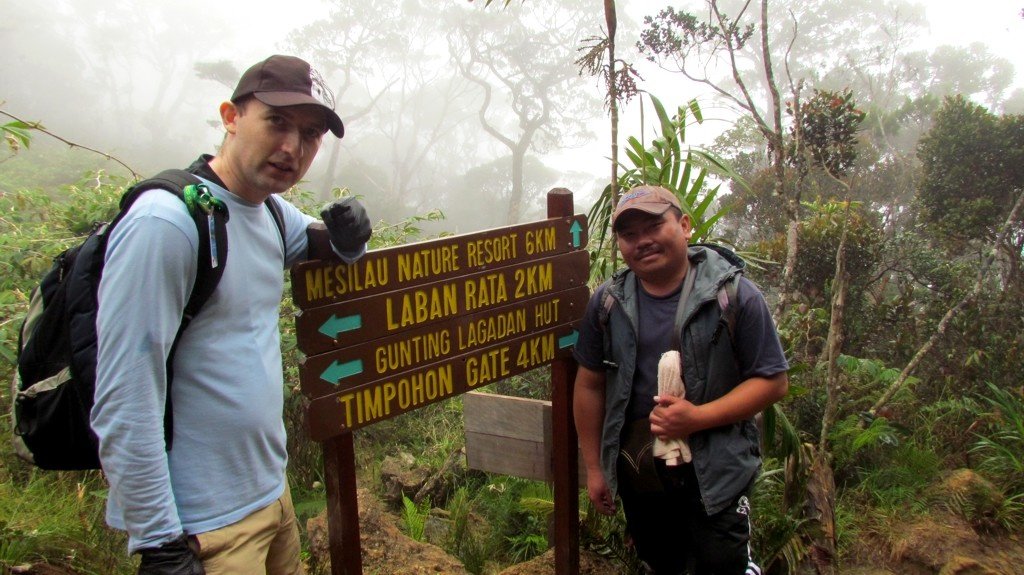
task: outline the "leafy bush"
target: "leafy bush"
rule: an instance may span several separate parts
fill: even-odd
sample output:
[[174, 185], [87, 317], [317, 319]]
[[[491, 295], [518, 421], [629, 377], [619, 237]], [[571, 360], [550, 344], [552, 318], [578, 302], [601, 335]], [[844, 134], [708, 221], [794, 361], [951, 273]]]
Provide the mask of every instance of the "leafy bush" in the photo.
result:
[[858, 496], [861, 502], [872, 506], [893, 509], [920, 502], [920, 496], [939, 476], [939, 458], [930, 450], [919, 448], [914, 442], [903, 440], [904, 434], [895, 431], [881, 418], [861, 433], [851, 435], [854, 445], [853, 450], [858, 455], [850, 460], [856, 463], [855, 475], [848, 477], [851, 491]]
[[983, 422], [982, 428], [977, 434], [978, 439], [971, 451], [981, 457], [979, 468], [987, 472], [1009, 491], [1014, 498], [1024, 496], [1024, 397], [1018, 392], [1013, 392], [988, 384], [989, 395], [981, 398], [988, 404], [989, 411], [978, 410]]
[[468, 486], [459, 486], [450, 500], [447, 508], [452, 522], [448, 538], [444, 546], [447, 551], [461, 560], [469, 572], [481, 574], [489, 558], [490, 550], [485, 544], [484, 538], [478, 529], [473, 529], [473, 497]]
[[777, 461], [768, 459], [752, 493], [752, 539], [751, 543], [753, 556], [760, 564], [764, 572], [781, 573], [793, 573], [808, 552], [802, 531], [806, 521], [793, 516], [782, 503], [784, 495], [785, 485], [783, 469]]
[[101, 172], [95, 172], [86, 175], [80, 182], [65, 188], [67, 201], [56, 201], [44, 192], [24, 189], [0, 194], [0, 251], [0, 354], [6, 360], [0, 368], [0, 375], [5, 381], [10, 379], [17, 343], [17, 332], [26, 309], [29, 293], [53, 264], [53, 258], [62, 251], [79, 242], [92, 228], [96, 221], [108, 221], [116, 211], [118, 199], [127, 181]]

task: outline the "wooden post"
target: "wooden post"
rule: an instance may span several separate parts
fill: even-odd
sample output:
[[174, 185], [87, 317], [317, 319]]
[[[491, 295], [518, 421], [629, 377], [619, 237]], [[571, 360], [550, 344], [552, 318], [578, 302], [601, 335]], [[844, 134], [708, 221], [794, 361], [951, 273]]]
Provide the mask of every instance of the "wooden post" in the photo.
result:
[[354, 443], [352, 433], [344, 433], [338, 436], [323, 442], [327, 502], [328, 536], [332, 575], [362, 575], [362, 571], [358, 506], [356, 486]]
[[[578, 441], [572, 413], [573, 387], [577, 364], [571, 359], [562, 359], [551, 363], [552, 398], [552, 470], [554, 477], [554, 498], [555, 572], [559, 575], [574, 575], [579, 572], [579, 514], [578, 491], [579, 487], [578, 462]], [[574, 212], [572, 192], [563, 188], [554, 188], [547, 195], [548, 218], [572, 216]]]

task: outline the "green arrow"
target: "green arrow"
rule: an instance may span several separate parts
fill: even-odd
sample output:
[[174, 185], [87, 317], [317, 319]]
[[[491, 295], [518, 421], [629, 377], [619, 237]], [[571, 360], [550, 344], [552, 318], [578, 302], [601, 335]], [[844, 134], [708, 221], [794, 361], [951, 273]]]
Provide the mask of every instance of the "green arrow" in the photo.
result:
[[573, 247], [576, 248], [580, 247], [580, 234], [582, 230], [582, 226], [578, 220], [574, 220], [572, 226], [570, 227], [570, 231], [572, 235], [572, 239]]
[[363, 371], [362, 361], [357, 359], [343, 364], [335, 360], [319, 377], [333, 385], [337, 385], [341, 379], [364, 372]]
[[559, 338], [558, 340], [559, 348], [561, 349], [575, 345], [578, 339], [578, 332], [574, 329], [570, 334]]
[[353, 330], [361, 328], [361, 315], [353, 315], [340, 318], [332, 314], [330, 318], [321, 325], [318, 331], [330, 338], [335, 339], [339, 333]]

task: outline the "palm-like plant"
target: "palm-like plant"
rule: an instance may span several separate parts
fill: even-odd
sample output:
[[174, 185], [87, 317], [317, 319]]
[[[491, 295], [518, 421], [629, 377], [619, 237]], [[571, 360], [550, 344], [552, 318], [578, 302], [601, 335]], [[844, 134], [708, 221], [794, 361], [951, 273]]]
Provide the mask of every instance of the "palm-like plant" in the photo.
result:
[[[625, 153], [632, 165], [619, 164], [623, 171], [618, 178], [618, 189], [625, 190], [643, 184], [663, 186], [676, 194], [684, 211], [689, 215], [693, 226], [693, 240], [697, 242], [709, 239], [715, 224], [724, 213], [714, 211], [714, 201], [721, 190], [721, 182], [712, 187], [708, 175], [743, 183], [742, 178], [730, 168], [724, 160], [707, 150], [685, 145], [686, 128], [691, 122], [702, 123], [704, 118], [696, 99], [678, 107], [674, 115], [669, 115], [661, 101], [653, 96], [648, 96], [657, 115], [660, 133], [647, 148], [642, 141], [633, 135], [626, 140]], [[589, 212], [590, 236], [596, 242], [591, 253], [591, 278], [606, 278], [616, 267], [615, 249], [610, 223], [616, 198], [612, 198], [612, 186], [608, 184]]]

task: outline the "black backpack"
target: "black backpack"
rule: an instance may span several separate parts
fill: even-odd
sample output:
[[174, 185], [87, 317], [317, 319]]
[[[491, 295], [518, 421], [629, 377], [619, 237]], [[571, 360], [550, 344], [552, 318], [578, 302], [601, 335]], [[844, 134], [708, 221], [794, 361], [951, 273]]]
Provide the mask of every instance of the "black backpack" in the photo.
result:
[[[57, 256], [53, 266], [30, 295], [29, 310], [19, 332], [18, 364], [14, 380], [13, 409], [15, 452], [40, 468], [60, 470], [99, 469], [98, 441], [89, 424], [95, 386], [97, 355], [96, 313], [98, 291], [110, 232], [123, 218], [136, 199], [148, 190], [161, 189], [173, 193], [186, 204], [197, 226], [200, 241], [197, 276], [168, 359], [167, 401], [164, 420], [166, 449], [171, 449], [172, 413], [170, 395], [173, 355], [183, 332], [214, 291], [222, 275], [228, 252], [226, 224], [228, 217], [227, 207], [214, 197], [198, 177], [184, 170], [167, 170], [132, 187], [121, 197], [118, 213], [111, 222], [98, 224], [84, 241]], [[283, 217], [276, 201], [270, 198], [266, 203], [284, 238]]]

